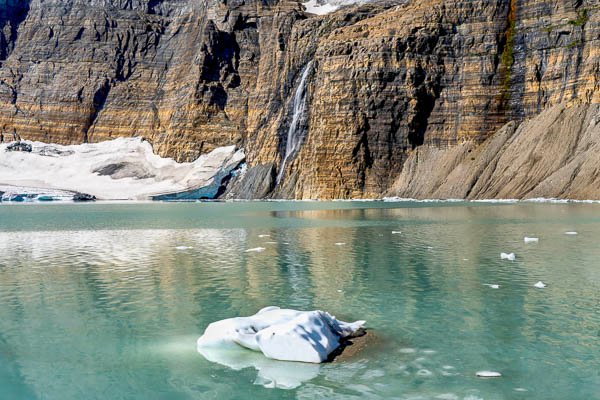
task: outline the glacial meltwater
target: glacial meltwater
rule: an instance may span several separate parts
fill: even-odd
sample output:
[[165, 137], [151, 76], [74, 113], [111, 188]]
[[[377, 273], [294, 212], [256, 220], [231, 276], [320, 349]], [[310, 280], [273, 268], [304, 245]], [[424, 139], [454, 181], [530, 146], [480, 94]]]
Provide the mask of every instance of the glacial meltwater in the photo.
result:
[[[542, 204], [331, 202], [239, 202], [231, 203], [173, 203], [0, 205], [0, 399], [470, 399], [600, 399], [600, 204]], [[269, 304], [303, 310], [324, 309], [344, 321], [367, 320], [368, 335], [333, 362], [321, 364], [278, 362], [248, 350], [208, 359], [196, 350], [196, 341], [210, 322], [230, 317], [253, 314]], [[501, 378], [477, 377], [482, 371], [500, 372]]]

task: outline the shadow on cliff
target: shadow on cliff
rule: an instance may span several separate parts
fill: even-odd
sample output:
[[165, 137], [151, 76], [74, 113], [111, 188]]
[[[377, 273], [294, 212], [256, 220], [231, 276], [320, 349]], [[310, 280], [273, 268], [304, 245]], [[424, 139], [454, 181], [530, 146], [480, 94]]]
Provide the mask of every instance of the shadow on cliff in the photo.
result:
[[30, 0], [0, 0], [0, 62], [7, 59], [14, 47], [18, 34], [18, 27], [26, 18], [30, 8]]

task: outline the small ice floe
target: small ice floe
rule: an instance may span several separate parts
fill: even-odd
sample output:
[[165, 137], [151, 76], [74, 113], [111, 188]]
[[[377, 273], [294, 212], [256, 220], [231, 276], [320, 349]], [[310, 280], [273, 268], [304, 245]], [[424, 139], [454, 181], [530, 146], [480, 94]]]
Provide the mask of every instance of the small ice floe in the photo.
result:
[[538, 288], [542, 289], [540, 288], [545, 288], [547, 285], [541, 281], [539, 281], [533, 285], [535, 286], [534, 287]]
[[444, 376], [455, 376], [459, 374], [456, 372], [455, 371], [455, 367], [448, 365], [444, 365], [442, 368], [441, 374]]
[[400, 353], [407, 354], [415, 353], [416, 351], [416, 349], [412, 348], [403, 348], [399, 350]]
[[392, 234], [402, 234], [402, 232], [400, 231], [392, 231]]
[[347, 244], [343, 242], [342, 242], [338, 242], [334, 244], [337, 246], [343, 246]]
[[501, 257], [502, 260], [508, 260], [513, 261], [517, 258], [516, 257], [514, 253], [501, 253], [500, 257]]
[[568, 231], [564, 233], [567, 235], [578, 235], [578, 232], [574, 231]]
[[266, 249], [263, 247], [255, 247], [257, 248], [252, 248], [245, 251], [245, 252], [249, 253], [247, 252], [262, 252]]
[[266, 238], [271, 236], [268, 234], [261, 234], [257, 236], [260, 238]]
[[433, 374], [432, 372], [426, 369], [421, 369], [417, 371], [417, 375], [420, 376], [424, 377], [428, 376], [432, 376]]
[[340, 347], [343, 339], [357, 336], [363, 332], [365, 321], [358, 321], [351, 323], [340, 321], [325, 311], [300, 311], [270, 306], [262, 309], [255, 316], [231, 318], [211, 323], [197, 342], [198, 351], [203, 354], [206, 349], [240, 346], [257, 352], [261, 352], [268, 358], [283, 361], [294, 361], [310, 363], [321, 363], [327, 360], [331, 354]]
[[535, 237], [524, 237], [524, 242], [527, 243], [535, 243], [539, 242], [539, 238]]
[[495, 378], [500, 377], [503, 375], [499, 372], [491, 371], [480, 371], [476, 373], [477, 378], [478, 377], [485, 378]]
[[482, 285], [487, 286], [493, 289], [499, 289], [500, 287], [500, 285], [496, 284], [487, 284], [487, 283]]
[[189, 246], [176, 246], [175, 249], [178, 250], [186, 250], [193, 249], [193, 247]]

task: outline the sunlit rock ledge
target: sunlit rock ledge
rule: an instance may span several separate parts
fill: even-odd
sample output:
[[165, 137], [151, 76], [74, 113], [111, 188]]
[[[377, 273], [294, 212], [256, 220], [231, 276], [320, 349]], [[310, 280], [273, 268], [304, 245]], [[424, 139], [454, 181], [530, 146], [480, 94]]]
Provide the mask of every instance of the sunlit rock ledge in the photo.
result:
[[325, 311], [299, 311], [272, 306], [261, 309], [255, 316], [231, 318], [211, 323], [197, 342], [198, 351], [210, 360], [218, 359], [215, 349], [227, 350], [238, 345], [244, 348], [263, 353], [267, 358], [283, 361], [291, 361], [311, 363], [321, 363], [327, 361], [334, 352], [339, 349], [344, 339], [355, 337], [363, 332], [365, 321], [358, 321], [351, 323], [340, 321]]
[[171, 200], [213, 198], [217, 196], [223, 182], [244, 160], [244, 152], [232, 146], [218, 148], [192, 162], [186, 163], [179, 163], [169, 158], [163, 158], [155, 154], [150, 143], [141, 138], [121, 138], [98, 143], [66, 146], [36, 142], [21, 142], [31, 146], [31, 151], [9, 151], [10, 144], [0, 144], [0, 187], [9, 188], [11, 194], [6, 199], [28, 193], [23, 199], [34, 199], [41, 197], [50, 201], [57, 192], [56, 201], [65, 198], [64, 193], [85, 193], [103, 200]]

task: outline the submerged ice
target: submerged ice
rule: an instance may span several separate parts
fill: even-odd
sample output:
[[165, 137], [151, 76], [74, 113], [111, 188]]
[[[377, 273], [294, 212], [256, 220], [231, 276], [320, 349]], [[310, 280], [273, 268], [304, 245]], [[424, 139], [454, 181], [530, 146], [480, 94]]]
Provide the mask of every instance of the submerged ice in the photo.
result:
[[325, 311], [300, 311], [275, 307], [266, 307], [253, 316], [232, 318], [211, 323], [197, 342], [198, 350], [201, 354], [206, 353], [206, 349], [221, 348], [240, 346], [244, 348], [263, 353], [267, 358], [283, 361], [294, 361], [312, 363], [321, 363], [327, 360], [333, 352], [339, 348], [343, 339], [353, 337], [360, 333], [364, 327], [365, 321], [358, 321], [351, 323], [340, 321]]
[[244, 153], [233, 146], [218, 148], [192, 162], [182, 163], [154, 154], [150, 143], [140, 138], [120, 138], [114, 140], [91, 144], [65, 146], [38, 142], [26, 142], [32, 146], [32, 152], [5, 152], [7, 145], [0, 145], [0, 185], [25, 186], [45, 192], [52, 190], [86, 193], [107, 200], [184, 199], [213, 198], [217, 195], [223, 180], [244, 160]]

